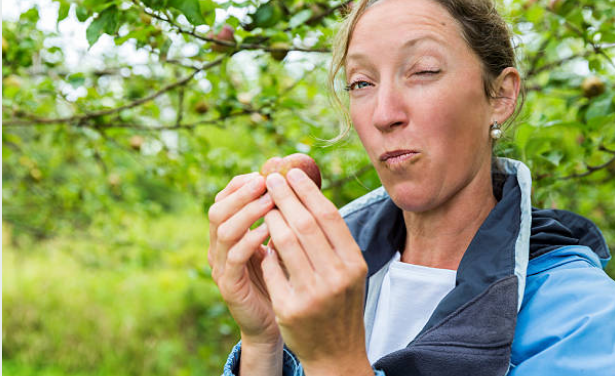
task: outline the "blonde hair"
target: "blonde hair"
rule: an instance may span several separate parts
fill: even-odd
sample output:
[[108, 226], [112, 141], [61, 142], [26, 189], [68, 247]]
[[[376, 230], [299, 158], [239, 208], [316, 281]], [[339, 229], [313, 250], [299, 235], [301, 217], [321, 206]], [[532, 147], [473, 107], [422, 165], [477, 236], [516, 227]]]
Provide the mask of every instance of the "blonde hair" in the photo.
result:
[[[430, 0], [442, 5], [460, 25], [463, 38], [471, 49], [475, 52], [482, 64], [483, 72], [483, 82], [486, 96], [491, 99], [497, 99], [495, 91], [496, 79], [506, 67], [517, 67], [514, 49], [512, 43], [512, 35], [507, 24], [497, 11], [494, 2], [490, 0]], [[339, 133], [331, 142], [339, 141], [347, 135], [352, 127], [352, 123], [348, 109], [338, 94], [340, 84], [336, 85], [336, 81], [344, 80], [343, 87], [346, 85], [344, 68], [346, 61], [349, 43], [356, 24], [365, 11], [379, 0], [358, 0], [354, 5], [352, 10], [341, 23], [333, 44], [332, 59], [329, 71], [328, 80], [331, 102], [341, 115], [342, 121], [342, 127]], [[520, 93], [521, 101], [517, 101], [515, 113], [505, 122], [504, 126], [508, 126], [516, 118], [522, 107], [525, 96], [523, 88]], [[344, 75], [339, 76], [340, 70]]]

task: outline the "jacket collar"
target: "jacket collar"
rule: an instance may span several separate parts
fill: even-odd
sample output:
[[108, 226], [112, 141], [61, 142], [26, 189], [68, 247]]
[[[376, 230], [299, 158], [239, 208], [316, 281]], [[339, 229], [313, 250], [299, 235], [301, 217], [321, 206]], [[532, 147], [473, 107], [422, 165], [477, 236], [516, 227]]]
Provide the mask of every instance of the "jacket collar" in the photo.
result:
[[[452, 374], [468, 374], [469, 369], [473, 375], [502, 374], [507, 370], [518, 310], [522, 301], [529, 256], [529, 241], [531, 221], [531, 205], [530, 200], [531, 182], [529, 170], [520, 162], [502, 159], [498, 162], [504, 172], [502, 184], [493, 185], [502, 189], [495, 194], [501, 198], [479, 229], [463, 256], [457, 274], [456, 287], [442, 300], [421, 332], [409, 346], [384, 357], [374, 365], [392, 375], [433, 370], [434, 374], [448, 374], [441, 371], [446, 365]], [[369, 279], [390, 260], [395, 251], [402, 249], [406, 236], [402, 213], [382, 188], [381, 188], [344, 207], [341, 211], [364, 255], [369, 267]], [[367, 303], [378, 301], [368, 295], [379, 292], [379, 286], [368, 286]], [[366, 306], [366, 313], [372, 307]]]

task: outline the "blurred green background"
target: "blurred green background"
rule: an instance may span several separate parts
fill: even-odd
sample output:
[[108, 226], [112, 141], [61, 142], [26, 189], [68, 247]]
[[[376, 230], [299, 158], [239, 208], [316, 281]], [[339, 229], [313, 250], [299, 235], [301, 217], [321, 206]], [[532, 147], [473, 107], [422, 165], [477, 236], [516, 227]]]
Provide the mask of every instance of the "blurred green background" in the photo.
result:
[[[331, 146], [324, 141], [338, 135], [339, 121], [327, 98], [326, 73], [331, 42], [337, 23], [348, 10], [348, 1], [77, 0], [3, 0], [2, 47], [2, 179], [2, 340], [3, 372], [10, 375], [220, 375], [227, 353], [238, 339], [237, 330], [212, 282], [206, 262], [208, 231], [206, 213], [215, 195], [234, 175], [256, 170], [269, 157], [303, 151], [314, 157], [323, 170], [325, 193], [338, 207], [380, 185], [354, 134]], [[611, 249], [615, 247], [615, 0], [510, 0], [497, 3], [511, 25], [528, 94], [523, 112], [498, 146], [497, 155], [523, 160], [534, 173], [534, 206], [567, 209], [585, 215], [600, 226]], [[613, 262], [606, 271], [615, 277]]]

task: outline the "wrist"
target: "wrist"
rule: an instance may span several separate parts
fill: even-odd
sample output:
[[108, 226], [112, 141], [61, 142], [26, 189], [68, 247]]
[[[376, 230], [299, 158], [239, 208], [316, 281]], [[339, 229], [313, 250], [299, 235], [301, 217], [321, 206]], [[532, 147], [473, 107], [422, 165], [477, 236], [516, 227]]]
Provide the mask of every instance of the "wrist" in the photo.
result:
[[280, 351], [283, 349], [284, 343], [281, 335], [274, 336], [268, 337], [255, 337], [246, 335], [242, 331], [241, 335], [242, 349], [248, 347], [252, 350], [263, 353], [264, 354], [270, 352], [276, 351]]
[[283, 342], [282, 338], [272, 341], [263, 341], [259, 339], [247, 338], [242, 336], [240, 364], [240, 370], [239, 375], [282, 375], [283, 363]]
[[343, 375], [366, 376], [374, 376], [374, 372], [365, 353], [365, 356], [360, 356], [349, 359], [343, 359], [337, 358], [330, 361], [326, 361], [302, 362], [303, 368], [306, 376], [339, 376]]

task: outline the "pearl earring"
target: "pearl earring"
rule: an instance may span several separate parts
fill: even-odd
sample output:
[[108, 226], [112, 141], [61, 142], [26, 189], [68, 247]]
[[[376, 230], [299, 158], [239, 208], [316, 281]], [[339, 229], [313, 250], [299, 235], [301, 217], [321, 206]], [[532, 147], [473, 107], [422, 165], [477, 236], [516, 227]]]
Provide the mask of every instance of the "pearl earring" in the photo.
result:
[[494, 121], [490, 128], [490, 135], [493, 140], [496, 140], [501, 138], [503, 133], [497, 121]]

